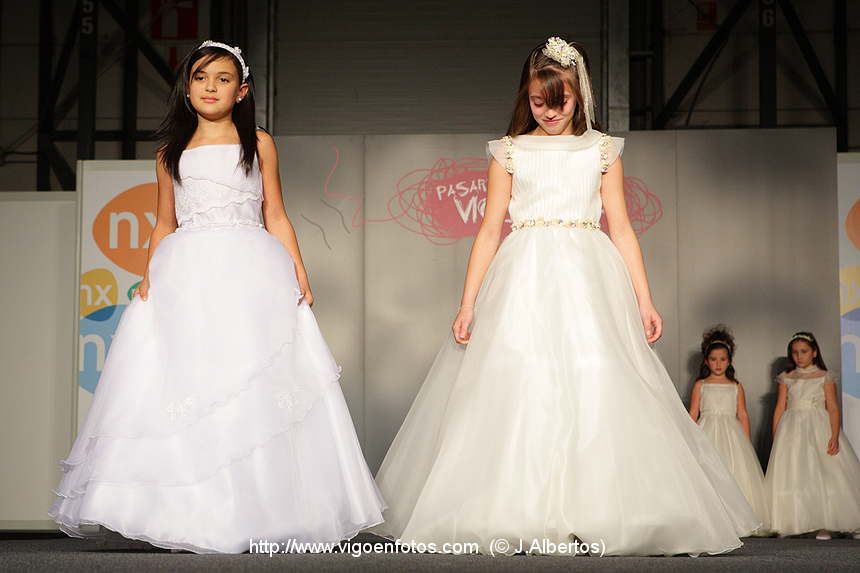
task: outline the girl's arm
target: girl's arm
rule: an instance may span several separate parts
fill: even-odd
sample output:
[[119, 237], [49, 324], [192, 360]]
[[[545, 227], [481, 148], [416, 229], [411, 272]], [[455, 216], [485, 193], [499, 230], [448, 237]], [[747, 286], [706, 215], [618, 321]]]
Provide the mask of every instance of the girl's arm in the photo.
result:
[[738, 381], [737, 386], [738, 386], [737, 399], [737, 411], [736, 415], [748, 439], [751, 441], [751, 434], [748, 413], [745, 402], [745, 392], [743, 387]]
[[263, 201], [262, 210], [266, 229], [281, 242], [289, 253], [294, 263], [299, 286], [303, 293], [302, 301], [312, 306], [314, 299], [311, 290], [307, 273], [302, 259], [294, 229], [286, 213], [283, 201], [280, 181], [277, 150], [273, 138], [268, 133], [257, 130], [259, 162], [262, 177], [263, 191]]
[[601, 196], [609, 227], [609, 236], [623, 257], [632, 281], [648, 343], [654, 342], [662, 336], [662, 320], [653, 305], [641, 250], [637, 237], [629, 221], [623, 189], [623, 167], [621, 157], [618, 157], [609, 167], [608, 171], [602, 175]]
[[138, 293], [143, 301], [148, 300], [148, 292], [150, 284], [149, 277], [149, 263], [160, 241], [166, 236], [174, 232], [178, 225], [175, 213], [173, 179], [163, 164], [161, 154], [157, 154], [156, 161], [157, 192], [156, 223], [150, 235], [146, 264], [142, 280], [131, 296]]
[[780, 420], [786, 408], [787, 402], [787, 384], [779, 382], [778, 385], [778, 396], [773, 416], [772, 427], [772, 434], [775, 439]]
[[689, 413], [694, 422], [697, 422], [700, 414], [700, 401], [702, 380], [697, 380], [694, 384], [691, 395]]
[[836, 393], [836, 384], [830, 381], [824, 383], [825, 402], [825, 406], [828, 411], [831, 429], [831, 437], [828, 443], [827, 452], [830, 455], [836, 455], [839, 451], [839, 443], [840, 421], [839, 406]]
[[452, 327], [452, 331], [457, 342], [463, 344], [467, 343], [470, 337], [469, 329], [474, 317], [474, 304], [485, 274], [500, 244], [501, 234], [511, 196], [512, 178], [496, 160], [492, 159], [488, 171], [488, 194], [484, 217], [470, 253], [461, 305]]

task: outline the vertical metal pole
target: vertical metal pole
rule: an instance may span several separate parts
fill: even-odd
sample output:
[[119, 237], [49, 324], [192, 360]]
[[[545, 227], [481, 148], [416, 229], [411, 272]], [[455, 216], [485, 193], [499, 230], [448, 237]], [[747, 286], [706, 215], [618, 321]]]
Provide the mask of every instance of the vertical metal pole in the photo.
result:
[[647, 124], [650, 129], [657, 129], [657, 119], [663, 112], [665, 98], [664, 75], [664, 43], [663, 0], [651, 0], [651, 31], [650, 35], [652, 56], [650, 63], [651, 93], [651, 113]]
[[847, 43], [848, 31], [847, 4], [846, 0], [834, 0], [834, 43], [835, 65], [835, 88], [837, 104], [840, 112], [838, 115], [840, 119], [837, 124], [837, 150], [843, 152], [848, 150], [849, 137], [847, 80], [848, 70]]
[[97, 30], [98, 0], [82, 0], [80, 18], [79, 82], [77, 159], [94, 159], [95, 152], [97, 55]]
[[629, 0], [609, 0], [608, 17], [609, 21], [608, 38], [608, 59], [606, 63], [608, 68], [608, 83], [604, 88], [606, 95], [608, 120], [605, 128], [611, 133], [628, 131], [630, 124], [629, 82], [630, 70], [630, 58], [629, 39], [630, 35], [629, 12]]
[[[127, 29], [125, 34], [123, 76], [122, 129], [123, 134], [122, 149], [122, 159], [136, 159], [136, 142], [138, 87], [138, 49], [135, 30]], [[137, 26], [139, 14], [138, 9], [138, 0], [125, 0], [125, 6], [128, 27]]]
[[38, 89], [39, 107], [38, 111], [37, 170], [37, 177], [36, 188], [41, 191], [51, 190], [50, 165], [50, 148], [52, 144], [52, 136], [54, 128], [54, 113], [55, 97], [53, 87], [52, 66], [53, 46], [54, 42], [53, 31], [53, 0], [40, 0], [39, 8], [40, 12], [39, 57], [39, 80]]
[[759, 97], [760, 127], [775, 127], [777, 123], [776, 63], [776, 31], [775, 27], [776, 13], [776, 0], [759, 0]]

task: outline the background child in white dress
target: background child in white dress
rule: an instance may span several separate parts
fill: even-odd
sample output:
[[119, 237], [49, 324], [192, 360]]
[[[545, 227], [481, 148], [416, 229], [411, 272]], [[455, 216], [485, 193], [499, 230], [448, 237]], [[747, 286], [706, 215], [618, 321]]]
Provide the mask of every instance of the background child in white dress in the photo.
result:
[[699, 376], [693, 387], [689, 412], [715, 446], [763, 525], [756, 533], [760, 535], [768, 534], [769, 518], [769, 508], [764, 492], [764, 475], [750, 439], [750, 427], [743, 386], [737, 379], [732, 361], [735, 353], [735, 340], [725, 326], [718, 325], [704, 333], [701, 345], [702, 357]]
[[840, 418], [835, 379], [827, 370], [817, 341], [811, 332], [798, 332], [791, 337], [787, 350], [789, 368], [778, 376], [778, 396], [773, 418], [774, 441], [768, 465], [765, 483], [771, 509], [772, 528], [782, 536], [799, 534], [818, 530], [817, 539], [831, 539], [831, 531], [860, 532], [860, 463], [851, 445], [840, 431]]

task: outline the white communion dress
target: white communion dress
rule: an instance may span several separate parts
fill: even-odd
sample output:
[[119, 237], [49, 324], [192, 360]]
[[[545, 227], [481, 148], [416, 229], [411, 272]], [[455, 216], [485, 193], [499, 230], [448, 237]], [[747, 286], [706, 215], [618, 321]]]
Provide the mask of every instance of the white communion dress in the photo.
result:
[[566, 553], [576, 539], [606, 555], [656, 555], [722, 553], [743, 545], [739, 538], [761, 525], [714, 448], [687, 413], [664, 366], [646, 340], [632, 284], [620, 252], [599, 228], [601, 172], [620, 154], [623, 141], [591, 130], [580, 136], [524, 136], [489, 142], [488, 151], [514, 175], [509, 210], [514, 230], [501, 244], [480, 287], [469, 344], [459, 346], [449, 333], [375, 477], [389, 506], [385, 523], [372, 532], [444, 550], [447, 542], [475, 543], [482, 553], [553, 553], [553, 544], [562, 544]]
[[382, 521], [383, 501], [367, 467], [339, 383], [339, 369], [322, 336], [311, 309], [301, 299], [293, 261], [283, 244], [264, 228], [261, 211], [262, 182], [257, 159], [249, 175], [238, 165], [241, 146], [234, 144], [202, 146], [184, 151], [180, 163], [181, 181], [174, 184], [177, 230], [162, 239], [150, 261], [150, 290], [147, 302], [135, 296], [121, 317], [83, 428], [62, 466], [65, 473], [49, 513], [69, 536], [85, 536], [95, 523], [129, 538], [147, 541], [156, 546], [204, 553], [248, 551], [251, 538], [283, 543], [337, 542]]
[[841, 431], [839, 435], [839, 453], [831, 456], [826, 452], [831, 435], [829, 415], [825, 407], [824, 384], [835, 384], [833, 377], [826, 371], [812, 365], [779, 374], [778, 383], [787, 385], [787, 407], [778, 424], [768, 465], [765, 484], [771, 510], [772, 528], [782, 535], [794, 535], [824, 529], [843, 532], [860, 532], [860, 463], [850, 443]]
[[764, 474], [751, 442], [745, 433], [737, 416], [738, 387], [737, 383], [705, 383], [701, 384], [699, 425], [714, 445], [763, 525], [756, 534], [769, 534], [769, 506], [764, 491]]

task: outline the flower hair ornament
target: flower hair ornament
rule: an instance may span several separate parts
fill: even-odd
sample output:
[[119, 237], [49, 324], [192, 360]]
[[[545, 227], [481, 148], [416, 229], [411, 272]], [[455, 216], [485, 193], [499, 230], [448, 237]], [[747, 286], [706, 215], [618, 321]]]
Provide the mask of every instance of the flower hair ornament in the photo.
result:
[[198, 50], [205, 47], [215, 47], [224, 49], [234, 55], [241, 65], [242, 71], [242, 81], [244, 82], [247, 78], [250, 72], [250, 68], [246, 64], [241, 55], [241, 49], [238, 47], [232, 47], [226, 44], [209, 40], [206, 40], [197, 48]]
[[559, 37], [550, 37], [542, 51], [544, 55], [557, 62], [564, 68], [568, 68], [572, 65], [576, 67], [583, 101], [583, 107], [585, 112], [587, 128], [588, 130], [592, 129], [592, 125], [594, 118], [594, 102], [590, 79], [581, 53], [575, 48]]

